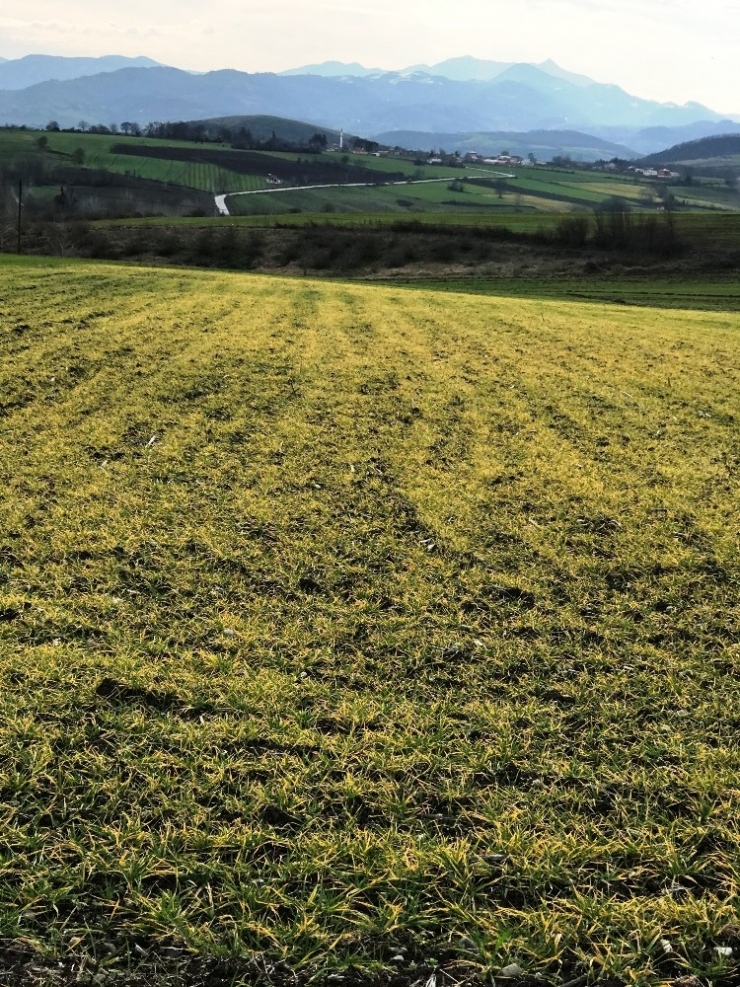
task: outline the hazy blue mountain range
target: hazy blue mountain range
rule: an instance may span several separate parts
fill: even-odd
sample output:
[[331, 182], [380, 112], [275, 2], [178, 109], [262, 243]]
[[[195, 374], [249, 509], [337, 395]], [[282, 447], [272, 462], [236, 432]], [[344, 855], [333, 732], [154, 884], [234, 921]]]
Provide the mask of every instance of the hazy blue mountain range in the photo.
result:
[[122, 56], [105, 56], [97, 58], [49, 56], [45, 55], [30, 55], [14, 60], [0, 59], [0, 90], [21, 90], [40, 83], [55, 80], [65, 81], [119, 70], [127, 67], [144, 68], [156, 67], [159, 63], [145, 57], [129, 58]]
[[[491, 81], [518, 63], [476, 59], [470, 56], [463, 56], [449, 59], [432, 65], [418, 64], [399, 70], [399, 74], [404, 75], [419, 73], [442, 76], [455, 81]], [[364, 77], [370, 75], [385, 74], [379, 69], [368, 69], [358, 63], [346, 63], [332, 61], [314, 65], [308, 65], [281, 73], [286, 75], [309, 74], [335, 77], [344, 75]], [[577, 85], [588, 85], [595, 84], [593, 80], [584, 75], [571, 73], [561, 68], [551, 59], [533, 66], [554, 77], [565, 79]]]
[[[117, 55], [106, 59], [48, 59], [41, 55], [0, 64], [0, 122], [43, 126], [52, 119], [71, 127], [84, 119], [91, 123], [165, 121], [262, 114], [305, 121], [314, 126], [368, 135], [383, 134], [391, 144], [395, 133], [412, 131], [426, 135], [455, 135], [554, 130], [594, 135], [604, 142], [645, 154], [692, 135], [674, 137], [673, 130], [698, 124], [721, 126], [721, 116], [696, 102], [681, 106], [640, 99], [613, 85], [600, 84], [565, 71], [551, 61], [538, 65], [489, 62], [468, 58], [451, 59], [431, 67], [412, 67], [399, 72], [381, 72], [353, 64], [329, 63], [305, 74], [246, 73], [228, 70], [196, 74], [153, 64], [100, 72], [100, 68], [113, 69]], [[41, 82], [12, 90], [2, 77], [28, 61], [39, 72], [67, 73], [99, 69], [96, 75]], [[661, 134], [654, 128], [670, 128]], [[441, 143], [438, 136], [429, 145]]]

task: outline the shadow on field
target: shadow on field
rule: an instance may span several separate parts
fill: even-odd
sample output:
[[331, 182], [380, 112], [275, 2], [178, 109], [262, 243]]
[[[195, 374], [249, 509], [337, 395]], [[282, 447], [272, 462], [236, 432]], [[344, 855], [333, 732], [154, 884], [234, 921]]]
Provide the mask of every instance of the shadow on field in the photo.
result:
[[[258, 956], [250, 959], [190, 955], [178, 946], [158, 944], [158, 952], [148, 952], [139, 946], [134, 947], [137, 955], [120, 959], [110, 952], [111, 944], [101, 943], [101, 957], [69, 953], [63, 960], [53, 960], [37, 955], [26, 946], [0, 939], [0, 981], [8, 987], [69, 987], [73, 984], [103, 987], [113, 983], [120, 987], [271, 987], [315, 987], [489, 987], [493, 984], [503, 987], [535, 987], [542, 984], [542, 979], [519, 974], [517, 970], [505, 968], [501, 974], [485, 979], [479, 977], [467, 966], [458, 964], [449, 970], [420, 965], [411, 970], [369, 977], [351, 969], [316, 977], [294, 971], [281, 963], [271, 963]], [[584, 987], [597, 984], [601, 987], [623, 987], [623, 982], [610, 978], [595, 979], [569, 972], [559, 980], [549, 980], [550, 987]], [[668, 987], [703, 987], [697, 978], [684, 976], [664, 982]], [[715, 978], [712, 983], [718, 987], [731, 987], [730, 980]]]

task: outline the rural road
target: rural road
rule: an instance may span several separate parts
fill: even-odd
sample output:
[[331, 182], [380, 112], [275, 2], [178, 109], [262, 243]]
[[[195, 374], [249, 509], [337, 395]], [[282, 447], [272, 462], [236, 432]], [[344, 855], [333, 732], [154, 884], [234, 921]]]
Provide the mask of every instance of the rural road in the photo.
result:
[[222, 194], [215, 196], [215, 205], [220, 215], [227, 216], [231, 215], [226, 202], [227, 197], [264, 194], [277, 194], [283, 192], [293, 192], [309, 190], [336, 188], [377, 187], [400, 186], [446, 182], [454, 181], [456, 179], [448, 177], [444, 178], [408, 180], [389, 182], [355, 183], [345, 183], [299, 186], [288, 186], [277, 188], [262, 189]]

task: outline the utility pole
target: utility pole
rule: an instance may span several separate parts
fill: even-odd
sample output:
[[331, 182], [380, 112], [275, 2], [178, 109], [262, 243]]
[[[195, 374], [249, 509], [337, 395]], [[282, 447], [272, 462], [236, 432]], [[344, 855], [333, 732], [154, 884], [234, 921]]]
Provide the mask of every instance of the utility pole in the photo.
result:
[[21, 255], [21, 242], [22, 220], [22, 206], [23, 184], [22, 178], [19, 180], [18, 199], [18, 209], [17, 232], [17, 253]]

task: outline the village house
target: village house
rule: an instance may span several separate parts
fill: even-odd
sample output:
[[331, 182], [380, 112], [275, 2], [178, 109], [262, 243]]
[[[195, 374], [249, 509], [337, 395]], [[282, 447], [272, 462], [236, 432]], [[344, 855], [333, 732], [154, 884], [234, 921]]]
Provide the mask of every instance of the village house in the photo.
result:
[[510, 166], [515, 165], [521, 165], [523, 159], [518, 155], [500, 154], [495, 157], [484, 159], [484, 163], [489, 164]]

